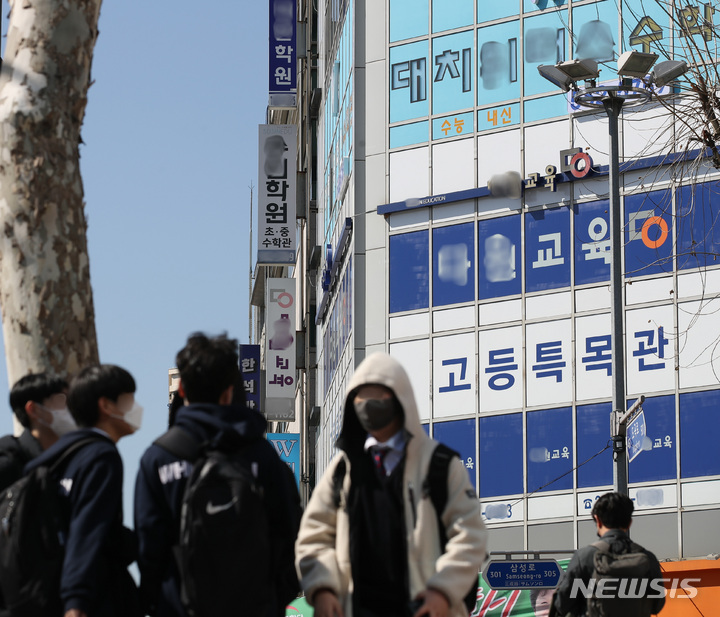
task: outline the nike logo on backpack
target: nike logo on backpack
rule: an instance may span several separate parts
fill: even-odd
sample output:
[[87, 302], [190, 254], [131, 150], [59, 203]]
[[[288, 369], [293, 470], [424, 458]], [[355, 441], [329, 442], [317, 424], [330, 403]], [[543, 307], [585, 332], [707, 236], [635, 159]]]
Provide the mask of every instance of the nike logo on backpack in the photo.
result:
[[210, 502], [208, 502], [206, 507], [206, 511], [208, 515], [214, 515], [220, 512], [230, 509], [237, 501], [237, 497], [236, 497], [226, 504], [215, 505]]

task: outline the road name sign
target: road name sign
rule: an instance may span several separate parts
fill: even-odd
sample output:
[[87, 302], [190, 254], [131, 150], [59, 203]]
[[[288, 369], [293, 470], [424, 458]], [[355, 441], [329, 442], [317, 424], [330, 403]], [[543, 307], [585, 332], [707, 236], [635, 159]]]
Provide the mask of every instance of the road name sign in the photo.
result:
[[490, 562], [485, 571], [485, 578], [492, 589], [522, 589], [545, 588], [556, 588], [563, 570], [553, 558], [544, 560], [498, 560]]

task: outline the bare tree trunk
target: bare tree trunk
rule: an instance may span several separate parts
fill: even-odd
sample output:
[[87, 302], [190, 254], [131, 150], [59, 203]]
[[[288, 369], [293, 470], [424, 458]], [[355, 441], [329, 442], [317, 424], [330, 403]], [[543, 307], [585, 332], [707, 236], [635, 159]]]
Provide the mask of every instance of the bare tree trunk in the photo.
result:
[[99, 361], [88, 257], [82, 181], [79, 166], [80, 131], [85, 110], [101, 0], [10, 0], [11, 11], [5, 56], [0, 77], [0, 302], [9, 384], [30, 372], [49, 371], [70, 377], [84, 365]]

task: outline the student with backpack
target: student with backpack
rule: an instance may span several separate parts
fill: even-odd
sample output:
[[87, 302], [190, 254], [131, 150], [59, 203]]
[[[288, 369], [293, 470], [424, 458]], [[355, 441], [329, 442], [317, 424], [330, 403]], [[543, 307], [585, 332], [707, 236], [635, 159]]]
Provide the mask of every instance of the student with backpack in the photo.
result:
[[260, 413], [246, 408], [239, 381], [238, 342], [223, 335], [211, 338], [195, 332], [175, 357], [180, 376], [179, 391], [186, 405], [178, 409], [172, 427], [145, 451], [140, 463], [135, 490], [135, 528], [139, 536], [141, 589], [147, 613], [155, 617], [213, 617], [243, 613], [255, 617], [284, 617], [286, 605], [296, 597], [299, 587], [294, 567], [294, 544], [301, 513], [299, 496], [293, 475], [264, 436], [267, 423]]
[[0, 438], [0, 490], [4, 489], [23, 476], [24, 466], [57, 441], [60, 436], [75, 429], [76, 425], [67, 407], [66, 397], [68, 385], [65, 380], [47, 373], [25, 375], [13, 385], [9, 397], [10, 406], [15, 416], [24, 429], [19, 437], [8, 435]]
[[[60, 614], [66, 617], [140, 617], [139, 594], [127, 568], [137, 555], [135, 535], [123, 525], [122, 498], [123, 464], [115, 443], [139, 429], [143, 410], [134, 399], [135, 381], [128, 371], [112, 364], [86, 367], [72, 380], [67, 403], [80, 430], [67, 434], [26, 466], [26, 476], [40, 477], [49, 469], [48, 482], [60, 497], [57, 511], [28, 512], [40, 515], [39, 525], [46, 529], [58, 519], [67, 523], [58, 530], [61, 537], [62, 554], [59, 573], [59, 611], [51, 610], [52, 605], [38, 615]], [[55, 574], [41, 556], [33, 557], [26, 555], [26, 559], [38, 562], [40, 575], [50, 581]], [[18, 610], [16, 615], [33, 614]], [[33, 536], [43, 535], [39, 528]]]
[[591, 513], [597, 528], [597, 535], [600, 540], [578, 550], [573, 556], [556, 589], [550, 615], [600, 617], [647, 617], [659, 613], [665, 602], [662, 584], [658, 582], [662, 577], [660, 565], [655, 555], [631, 540], [628, 534], [632, 521], [634, 504], [628, 496], [615, 492], [611, 492], [603, 495], [596, 500]]
[[428, 437], [422, 429], [410, 381], [403, 367], [388, 354], [376, 353], [364, 359], [349, 382], [344, 405], [343, 424], [337, 444], [340, 452], [330, 463], [314, 491], [302, 519], [296, 547], [296, 563], [305, 595], [319, 617], [467, 617], [466, 599], [470, 595], [474, 607], [480, 567], [486, 559], [486, 531], [482, 520], [480, 503], [472, 487], [467, 470], [457, 455]]

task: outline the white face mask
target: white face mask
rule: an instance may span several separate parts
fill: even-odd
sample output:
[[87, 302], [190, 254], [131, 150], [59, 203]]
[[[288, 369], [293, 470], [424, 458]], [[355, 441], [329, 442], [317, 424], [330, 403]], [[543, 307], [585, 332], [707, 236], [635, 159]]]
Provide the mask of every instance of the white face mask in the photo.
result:
[[59, 437], [64, 435], [77, 429], [77, 425], [70, 412], [67, 408], [54, 410], [39, 404], [37, 405], [52, 415], [52, 420], [48, 423], [41, 420], [42, 423], [49, 428]]
[[113, 414], [112, 417], [118, 418], [124, 420], [128, 425], [132, 427], [134, 432], [140, 429], [142, 423], [143, 409], [144, 408], [134, 401], [132, 408], [123, 415], [119, 415]]

